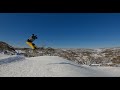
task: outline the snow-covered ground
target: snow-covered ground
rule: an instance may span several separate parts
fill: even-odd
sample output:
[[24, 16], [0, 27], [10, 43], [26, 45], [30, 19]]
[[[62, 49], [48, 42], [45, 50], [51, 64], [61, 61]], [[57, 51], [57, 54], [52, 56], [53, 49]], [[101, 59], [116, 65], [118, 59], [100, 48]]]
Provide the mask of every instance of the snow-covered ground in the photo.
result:
[[0, 53], [0, 61], [2, 59], [9, 58], [11, 56], [9, 55], [5, 55]]
[[69, 61], [65, 59], [61, 58], [57, 56], [41, 56], [37, 57], [25, 58], [23, 56], [19, 56], [15, 55], [11, 56], [0, 54], [0, 77], [120, 77], [120, 67], [92, 67], [84, 65], [79, 65], [71, 61]]

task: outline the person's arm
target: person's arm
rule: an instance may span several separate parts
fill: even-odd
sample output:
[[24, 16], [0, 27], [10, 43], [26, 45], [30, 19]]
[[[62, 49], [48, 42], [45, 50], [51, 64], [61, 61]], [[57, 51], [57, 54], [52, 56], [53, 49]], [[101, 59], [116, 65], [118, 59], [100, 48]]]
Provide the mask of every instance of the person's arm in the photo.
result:
[[37, 40], [37, 35], [35, 36], [36, 38]]

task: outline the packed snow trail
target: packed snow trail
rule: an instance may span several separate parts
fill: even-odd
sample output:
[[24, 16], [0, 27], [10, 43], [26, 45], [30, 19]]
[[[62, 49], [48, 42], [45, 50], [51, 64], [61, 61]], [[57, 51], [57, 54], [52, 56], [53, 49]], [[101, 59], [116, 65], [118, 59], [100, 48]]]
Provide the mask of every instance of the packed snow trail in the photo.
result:
[[[19, 56], [19, 58], [18, 58], [15, 56], [11, 58], [12, 62], [6, 63], [9, 59], [10, 57], [5, 58], [6, 62], [3, 63], [0, 64], [0, 77], [110, 77], [108, 76], [113, 77], [111, 76], [119, 77], [120, 75], [120, 67], [92, 67], [83, 65], [79, 65], [71, 61], [64, 59], [60, 57], [54, 56], [41, 56], [37, 57], [25, 58]], [[3, 56], [1, 60], [1, 58], [0, 57], [0, 61], [4, 62], [3, 61]]]

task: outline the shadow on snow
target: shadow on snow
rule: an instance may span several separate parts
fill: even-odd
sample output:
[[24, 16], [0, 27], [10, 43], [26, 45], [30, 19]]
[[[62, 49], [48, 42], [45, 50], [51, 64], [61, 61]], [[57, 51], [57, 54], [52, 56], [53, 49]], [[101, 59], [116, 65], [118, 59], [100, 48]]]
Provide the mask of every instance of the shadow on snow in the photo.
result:
[[5, 64], [6, 64], [18, 61], [25, 59], [26, 58], [17, 56], [15, 57], [11, 57], [3, 59], [0, 60], [0, 65]]

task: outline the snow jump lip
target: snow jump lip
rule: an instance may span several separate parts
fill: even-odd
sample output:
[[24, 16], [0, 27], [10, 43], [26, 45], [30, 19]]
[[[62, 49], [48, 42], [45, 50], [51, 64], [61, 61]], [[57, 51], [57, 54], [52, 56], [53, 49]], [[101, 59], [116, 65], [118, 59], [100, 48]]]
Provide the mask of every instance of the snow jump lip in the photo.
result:
[[18, 61], [25, 59], [25, 57], [14, 56], [16, 57], [11, 57], [3, 59], [0, 60], [0, 65], [5, 64], [6, 64]]

